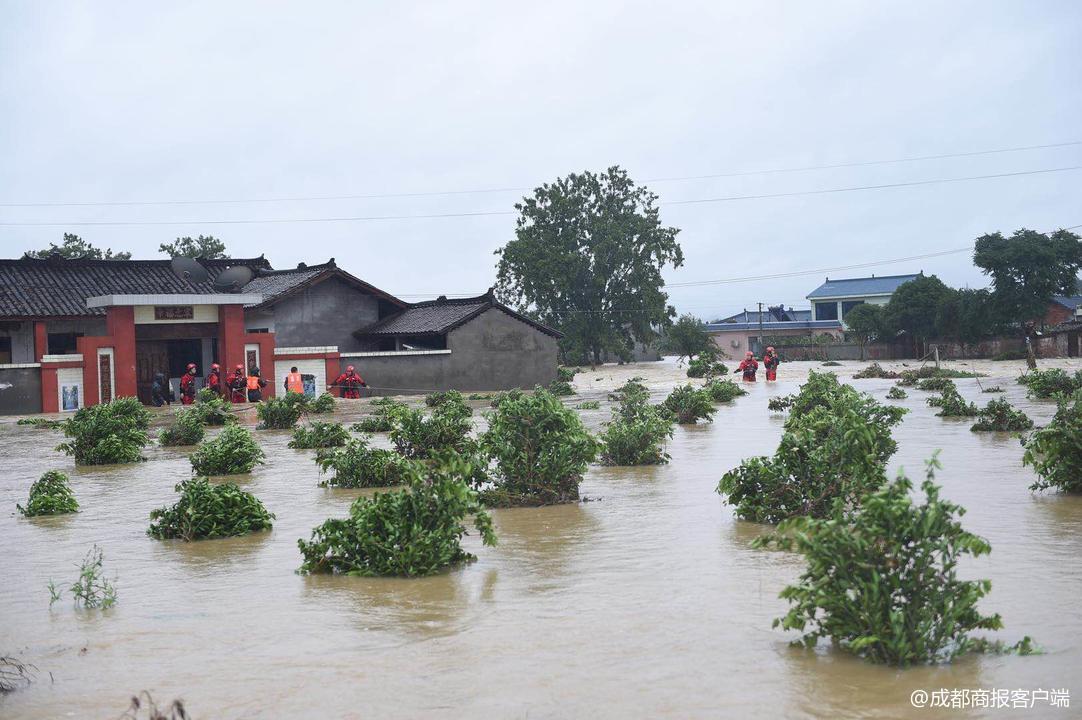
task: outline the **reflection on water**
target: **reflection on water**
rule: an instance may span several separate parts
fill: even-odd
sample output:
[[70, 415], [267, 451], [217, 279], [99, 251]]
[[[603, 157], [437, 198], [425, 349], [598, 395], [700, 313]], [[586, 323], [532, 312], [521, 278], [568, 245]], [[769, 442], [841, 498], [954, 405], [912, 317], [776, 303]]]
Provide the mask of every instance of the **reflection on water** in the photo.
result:
[[[248, 537], [187, 544], [147, 538], [148, 511], [175, 501], [174, 484], [190, 476], [187, 449], [148, 449], [146, 464], [76, 470], [69, 459], [51, 450], [60, 436], [52, 432], [0, 424], [0, 578], [0, 653], [16, 651], [53, 679], [0, 700], [3, 717], [116, 717], [130, 694], [148, 687], [160, 698], [183, 697], [198, 717], [810, 717], [936, 718], [934, 711], [909, 708], [909, 692], [947, 687], [1069, 688], [1082, 673], [1077, 597], [1082, 583], [1082, 498], [1033, 493], [1016, 438], [970, 433], [968, 423], [938, 419], [919, 390], [899, 404], [911, 410], [896, 432], [900, 450], [890, 465], [920, 479], [925, 459], [939, 448], [945, 496], [969, 508], [963, 523], [992, 542], [993, 554], [963, 564], [966, 577], [991, 577], [994, 589], [981, 609], [1003, 614], [1008, 642], [1029, 634], [1050, 651], [1041, 657], [971, 657], [950, 666], [902, 671], [870, 665], [824, 646], [812, 652], [789, 646], [793, 636], [770, 627], [787, 607], [776, 595], [803, 570], [799, 556], [749, 547], [765, 528], [736, 520], [714, 492], [719, 477], [746, 457], [774, 452], [784, 416], [766, 411], [767, 398], [796, 390], [796, 383], [783, 381], [721, 406], [712, 424], [675, 428], [669, 465], [645, 468], [591, 468], [581, 491], [596, 503], [493, 511], [499, 546], [484, 548], [473, 533], [464, 542], [479, 561], [427, 579], [300, 577], [296, 541], [329, 516], [344, 516], [354, 498], [374, 491], [320, 489], [312, 452], [287, 450], [288, 432], [258, 433], [269, 459], [240, 482], [279, 516], [272, 531]], [[77, 612], [67, 600], [50, 607], [46, 583], [70, 584], [86, 550], [96, 541], [105, 550], [107, 572], [118, 576], [120, 603], [106, 614]], [[27, 521], [13, 512], [35, 478], [51, 468], [67, 471], [83, 510], [76, 516]], [[1003, 381], [1010, 401], [1046, 423], [1055, 406], [1027, 401], [1019, 387]], [[350, 423], [370, 410], [364, 402], [342, 408], [333, 419]], [[958, 381], [963, 396], [982, 404], [988, 400], [971, 381]], [[608, 403], [585, 415], [595, 429], [609, 417]], [[859, 384], [881, 399], [891, 382], [870, 380]]]

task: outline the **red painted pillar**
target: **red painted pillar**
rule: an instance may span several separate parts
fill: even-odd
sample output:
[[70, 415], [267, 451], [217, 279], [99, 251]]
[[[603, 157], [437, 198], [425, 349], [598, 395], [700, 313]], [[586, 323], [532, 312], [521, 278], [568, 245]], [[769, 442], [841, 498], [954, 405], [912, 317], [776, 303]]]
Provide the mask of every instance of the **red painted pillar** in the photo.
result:
[[[106, 317], [107, 333], [111, 337], [114, 350], [116, 388], [114, 392], [116, 397], [133, 397], [137, 396], [136, 350], [134, 308], [129, 306], [115, 306], [108, 308]], [[84, 362], [96, 366], [97, 357], [84, 358]]]
[[[341, 365], [340, 356], [336, 354], [334, 355], [328, 355], [325, 359], [325, 372], [327, 385], [332, 385], [337, 377], [341, 374]], [[342, 388], [334, 388], [330, 390], [331, 394], [341, 397], [342, 393]], [[317, 388], [317, 392], [322, 393], [324, 388]]]
[[219, 310], [219, 362], [222, 367], [224, 377], [231, 377], [237, 365], [246, 365], [244, 351], [244, 339], [245, 335], [243, 305], [220, 305]]
[[45, 321], [35, 321], [33, 326], [34, 332], [35, 361], [40, 363], [42, 358], [48, 351], [47, 326]]
[[42, 413], [55, 413], [59, 411], [58, 387], [58, 380], [56, 366], [49, 367], [43, 366], [41, 372]]

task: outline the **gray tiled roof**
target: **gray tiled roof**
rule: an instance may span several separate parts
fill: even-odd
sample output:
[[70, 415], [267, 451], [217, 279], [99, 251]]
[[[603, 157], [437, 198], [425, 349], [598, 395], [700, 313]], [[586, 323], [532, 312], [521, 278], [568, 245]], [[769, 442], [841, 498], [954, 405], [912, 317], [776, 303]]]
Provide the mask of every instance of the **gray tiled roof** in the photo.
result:
[[821, 298], [830, 298], [854, 296], [886, 295], [891, 294], [902, 284], [920, 276], [916, 274], [903, 275], [827, 280], [806, 297], [810, 299]]
[[413, 304], [404, 310], [388, 318], [355, 332], [357, 337], [375, 337], [433, 335], [446, 333], [469, 321], [489, 309], [496, 309], [532, 326], [542, 332], [557, 337], [562, 337], [561, 333], [526, 317], [495, 301], [490, 293], [479, 297], [455, 299], [440, 298], [436, 300]]
[[263, 304], [267, 301], [292, 290], [298, 286], [311, 280], [326, 272], [327, 266], [321, 265], [313, 267], [284, 271], [265, 272], [256, 277], [242, 288], [242, 293], [260, 294], [264, 296]]

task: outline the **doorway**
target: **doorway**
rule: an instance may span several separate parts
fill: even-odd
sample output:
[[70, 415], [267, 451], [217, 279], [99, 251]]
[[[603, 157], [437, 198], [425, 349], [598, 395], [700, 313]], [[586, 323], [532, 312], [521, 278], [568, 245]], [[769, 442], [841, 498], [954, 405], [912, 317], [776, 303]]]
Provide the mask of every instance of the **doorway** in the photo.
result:
[[136, 348], [137, 396], [145, 404], [152, 404], [151, 389], [155, 375], [163, 372], [172, 387], [174, 379], [179, 379], [184, 373], [188, 363], [194, 363], [201, 368], [202, 362], [202, 340], [198, 338], [192, 339], [148, 340], [139, 341]]

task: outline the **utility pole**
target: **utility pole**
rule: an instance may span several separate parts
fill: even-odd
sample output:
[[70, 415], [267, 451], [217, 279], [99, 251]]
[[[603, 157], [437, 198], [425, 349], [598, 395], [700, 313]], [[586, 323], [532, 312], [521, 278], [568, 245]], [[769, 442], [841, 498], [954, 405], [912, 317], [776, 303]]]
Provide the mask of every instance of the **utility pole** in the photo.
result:
[[763, 303], [759, 301], [758, 305], [759, 329], [759, 355], [762, 356], [763, 352], [763, 320], [762, 311]]

